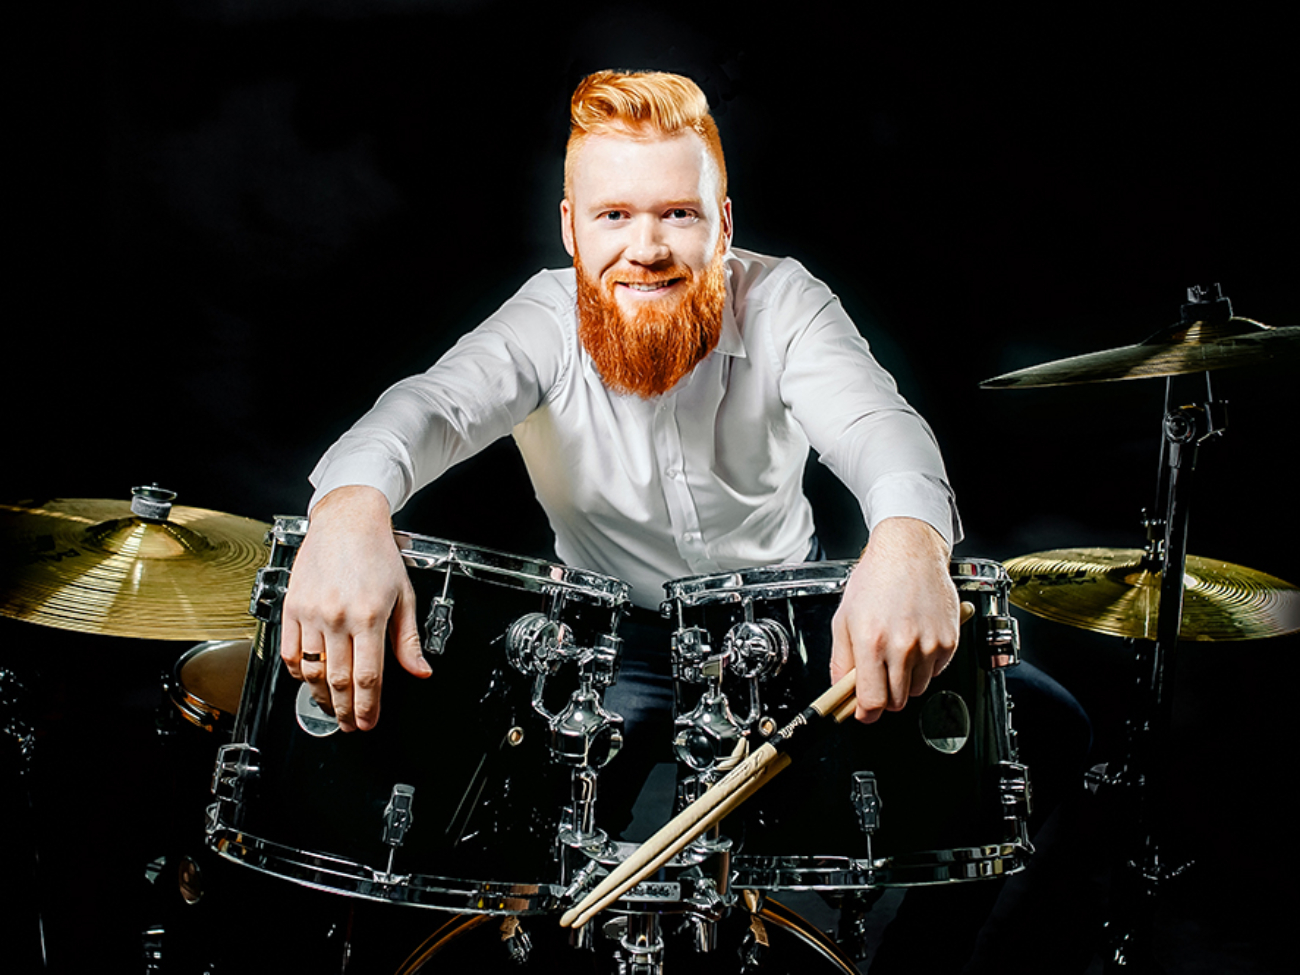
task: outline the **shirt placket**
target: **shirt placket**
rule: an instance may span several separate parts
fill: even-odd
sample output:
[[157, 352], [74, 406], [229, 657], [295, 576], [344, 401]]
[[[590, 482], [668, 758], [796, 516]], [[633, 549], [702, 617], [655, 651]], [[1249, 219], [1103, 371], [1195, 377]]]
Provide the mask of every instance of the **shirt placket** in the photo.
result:
[[656, 407], [654, 422], [654, 440], [666, 505], [678, 554], [696, 572], [712, 571], [714, 567], [707, 555], [699, 512], [689, 487], [687, 476], [687, 459], [677, 419], [679, 399], [675, 392], [662, 396]]

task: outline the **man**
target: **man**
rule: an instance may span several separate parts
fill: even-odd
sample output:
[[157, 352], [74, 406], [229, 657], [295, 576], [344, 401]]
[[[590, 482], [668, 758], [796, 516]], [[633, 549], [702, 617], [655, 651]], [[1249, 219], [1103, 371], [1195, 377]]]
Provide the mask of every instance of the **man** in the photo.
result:
[[869, 723], [922, 691], [955, 651], [959, 604], [949, 574], [949, 552], [960, 529], [939, 453], [928, 427], [902, 399], [828, 289], [797, 264], [732, 249], [732, 211], [720, 141], [703, 94], [690, 80], [669, 74], [601, 72], [584, 80], [573, 95], [560, 230], [575, 269], [541, 273], [430, 370], [395, 387], [327, 453], [315, 471], [311, 526], [298, 555], [284, 609], [281, 655], [292, 673], [333, 709], [343, 730], [369, 729], [379, 720], [386, 628], [400, 666], [421, 677], [431, 672], [420, 654], [410, 581], [392, 540], [390, 516], [412, 492], [497, 438], [513, 432], [564, 561], [629, 581], [637, 606], [657, 607], [667, 579], [806, 558], [814, 549], [812, 517], [800, 484], [810, 443], [860, 500], [870, 531], [869, 544], [847, 582], [834, 624], [833, 679], [857, 666], [857, 719]]
[[[427, 372], [398, 384], [327, 453], [314, 472], [310, 528], [297, 555], [283, 612], [281, 657], [348, 730], [372, 728], [379, 719], [386, 629], [399, 665], [418, 677], [431, 674], [420, 652], [410, 580], [392, 539], [391, 515], [416, 490], [499, 437], [512, 433], [553, 530], [560, 559], [628, 582], [637, 608], [619, 632], [627, 637], [620, 676], [605, 702], [627, 719], [627, 746], [601, 784], [602, 827], [626, 825], [642, 774], [668, 746], [672, 724], [668, 636], [646, 622], [663, 597], [663, 582], [686, 576], [817, 558], [820, 550], [801, 482], [810, 445], [858, 498], [871, 535], [834, 614], [830, 680], [856, 667], [857, 720], [870, 723], [922, 692], [955, 651], [960, 619], [948, 558], [961, 529], [932, 432], [899, 394], [831, 292], [797, 263], [732, 249], [733, 222], [721, 145], [702, 92], [685, 77], [602, 72], [583, 80], [573, 95], [560, 230], [574, 269], [541, 272]], [[878, 956], [872, 970], [959, 970], [998, 891], [996, 885], [971, 884], [908, 896], [893, 930], [894, 957]], [[1015, 700], [1046, 732], [1038, 739], [1055, 751], [1058, 791], [1076, 782], [1089, 734], [1086, 716], [1058, 685], [1024, 665], [1035, 677]], [[937, 917], [946, 936], [933, 937]]]

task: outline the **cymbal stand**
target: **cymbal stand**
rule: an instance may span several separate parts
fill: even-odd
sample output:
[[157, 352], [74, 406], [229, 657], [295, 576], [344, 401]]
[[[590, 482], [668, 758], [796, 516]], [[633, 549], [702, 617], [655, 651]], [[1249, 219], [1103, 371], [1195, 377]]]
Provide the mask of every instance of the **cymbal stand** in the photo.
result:
[[1214, 400], [1209, 375], [1205, 374], [1205, 402], [1172, 408], [1173, 376], [1167, 381], [1160, 470], [1157, 488], [1157, 505], [1163, 501], [1163, 517], [1147, 518], [1148, 538], [1146, 561], [1161, 572], [1160, 595], [1155, 642], [1135, 641], [1133, 704], [1128, 722], [1125, 755], [1117, 772], [1102, 771], [1096, 784], [1117, 788], [1127, 813], [1121, 820], [1128, 825], [1115, 852], [1111, 902], [1104, 959], [1106, 973], [1160, 971], [1150, 951], [1155, 903], [1160, 885], [1186, 867], [1172, 868], [1162, 862], [1158, 833], [1167, 761], [1168, 731], [1171, 724], [1175, 657], [1182, 619], [1191, 484], [1200, 445], [1222, 434], [1226, 426], [1226, 403]]

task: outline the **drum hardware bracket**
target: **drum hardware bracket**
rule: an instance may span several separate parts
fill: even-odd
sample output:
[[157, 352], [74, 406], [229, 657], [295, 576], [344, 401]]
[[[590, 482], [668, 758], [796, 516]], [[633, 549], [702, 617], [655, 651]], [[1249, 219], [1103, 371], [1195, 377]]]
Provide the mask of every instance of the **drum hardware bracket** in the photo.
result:
[[268, 566], [258, 570], [250, 600], [249, 613], [257, 619], [269, 623], [276, 623], [280, 621], [283, 602], [287, 592], [290, 574], [288, 567]]
[[602, 929], [607, 938], [618, 942], [626, 957], [619, 959], [619, 970], [627, 975], [662, 975], [664, 944], [661, 933], [658, 915], [649, 913], [624, 916], [610, 921]]
[[243, 802], [243, 790], [247, 780], [257, 778], [260, 774], [260, 753], [258, 749], [245, 743], [234, 743], [219, 746], [211, 787], [211, 792], [218, 800], [239, 803]]
[[528, 961], [532, 950], [532, 944], [531, 940], [518, 915], [511, 915], [502, 919], [499, 929], [500, 933], [500, 940], [506, 951], [511, 962], [517, 965], [523, 965]]
[[740, 960], [740, 971], [744, 973], [761, 970], [770, 951], [770, 941], [765, 923], [757, 913], [751, 913], [748, 929], [739, 950]]
[[686, 766], [696, 771], [717, 770], [724, 761], [735, 754], [736, 745], [743, 736], [743, 727], [733, 716], [725, 694], [717, 687], [711, 685], [706, 688], [694, 710], [675, 720], [673, 747], [677, 758]]

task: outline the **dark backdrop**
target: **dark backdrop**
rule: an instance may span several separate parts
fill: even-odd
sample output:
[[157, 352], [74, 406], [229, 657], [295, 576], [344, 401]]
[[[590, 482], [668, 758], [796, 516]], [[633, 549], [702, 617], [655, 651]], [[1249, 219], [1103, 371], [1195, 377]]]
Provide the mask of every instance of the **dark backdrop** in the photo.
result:
[[[3, 497], [126, 497], [131, 486], [155, 480], [179, 492], [179, 502], [263, 519], [304, 510], [313, 461], [392, 381], [423, 368], [538, 268], [564, 264], [557, 227], [567, 97], [582, 74], [608, 66], [671, 69], [696, 77], [713, 104], [727, 150], [739, 246], [796, 256], [832, 285], [941, 440], [966, 523], [965, 553], [1000, 558], [1058, 546], [1141, 546], [1140, 509], [1153, 503], [1164, 382], [1151, 381], [1032, 391], [980, 391], [979, 380], [1034, 363], [1136, 342], [1175, 320], [1189, 284], [1221, 282], [1237, 313], [1277, 327], [1300, 325], [1295, 294], [1294, 96], [1285, 69], [1281, 17], [1157, 15], [1132, 6], [1120, 17], [1080, 4], [1024, 15], [894, 13], [869, 5], [846, 17], [805, 3], [776, 17], [734, 5], [717, 14], [633, 3], [551, 7], [500, 2], [160, 0], [152, 3], [54, 3], [24, 32], [11, 91], [10, 302], [0, 395], [9, 438], [0, 481]], [[1184, 649], [1179, 703], [1190, 797], [1204, 787], [1229, 809], [1189, 830], [1191, 844], [1242, 830], [1276, 799], [1290, 757], [1274, 741], [1296, 669], [1294, 638]], [[1231, 401], [1228, 435], [1201, 452], [1189, 550], [1295, 579], [1295, 363], [1215, 373], [1216, 394]], [[503, 442], [444, 478], [398, 516], [407, 529], [526, 554], [546, 556], [550, 537], [512, 446]], [[1120, 642], [1026, 620], [1026, 652], [1072, 686], [1098, 718], [1099, 745], [1113, 744], [1121, 722], [1116, 693], [1127, 651]], [[831, 555], [853, 555], [864, 534], [854, 503], [814, 465], [809, 485]], [[1261, 871], [1221, 852], [1248, 881]]]

